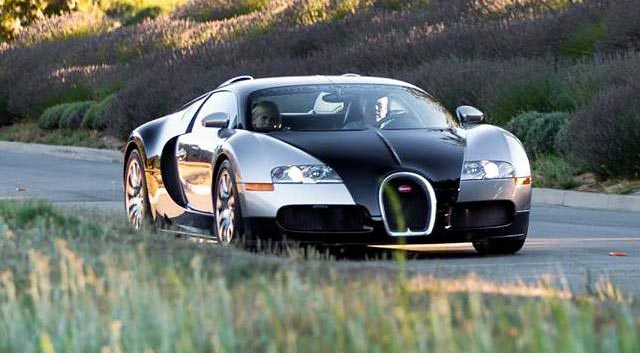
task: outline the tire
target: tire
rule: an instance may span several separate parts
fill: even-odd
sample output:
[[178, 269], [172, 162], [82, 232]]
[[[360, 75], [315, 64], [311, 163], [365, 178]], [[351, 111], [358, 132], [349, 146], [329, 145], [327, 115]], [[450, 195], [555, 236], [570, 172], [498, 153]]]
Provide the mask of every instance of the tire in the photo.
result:
[[225, 159], [217, 170], [213, 193], [214, 220], [213, 231], [220, 244], [224, 245], [235, 244], [243, 244], [243, 228], [239, 195], [235, 178], [231, 163]]
[[525, 236], [517, 238], [505, 238], [485, 239], [477, 242], [473, 242], [473, 246], [478, 253], [482, 255], [505, 255], [514, 254], [521, 250], [524, 245], [526, 238]]
[[127, 161], [124, 178], [124, 204], [129, 222], [135, 229], [140, 230], [146, 225], [151, 223], [151, 215], [146, 182], [144, 166], [142, 159], [138, 150], [134, 149], [130, 154]]

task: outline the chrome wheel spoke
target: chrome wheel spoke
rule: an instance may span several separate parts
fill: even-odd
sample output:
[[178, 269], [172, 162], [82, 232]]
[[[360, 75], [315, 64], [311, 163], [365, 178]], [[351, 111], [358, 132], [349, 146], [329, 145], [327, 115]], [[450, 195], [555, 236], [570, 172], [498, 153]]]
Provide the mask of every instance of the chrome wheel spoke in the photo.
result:
[[230, 174], [225, 170], [223, 170], [219, 178], [218, 185], [218, 189], [216, 193], [216, 198], [215, 202], [217, 234], [221, 243], [230, 243], [233, 238], [235, 230], [235, 198], [233, 186]]
[[144, 214], [144, 198], [143, 179], [142, 172], [137, 160], [133, 159], [130, 163], [127, 172], [127, 176], [126, 178], [127, 182], [125, 186], [126, 208], [129, 220], [135, 229], [139, 229], [142, 227]]

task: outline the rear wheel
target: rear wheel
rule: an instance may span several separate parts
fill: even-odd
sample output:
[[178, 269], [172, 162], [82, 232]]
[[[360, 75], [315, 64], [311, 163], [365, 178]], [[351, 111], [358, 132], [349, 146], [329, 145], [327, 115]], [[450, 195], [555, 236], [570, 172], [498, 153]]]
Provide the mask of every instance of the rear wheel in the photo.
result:
[[219, 242], [224, 245], [239, 242], [242, 232], [241, 227], [240, 204], [234, 175], [231, 164], [228, 160], [224, 160], [220, 166], [217, 173], [216, 182], [214, 192], [214, 209], [215, 217], [214, 232]]
[[147, 192], [146, 181], [144, 175], [144, 168], [140, 154], [137, 150], [133, 150], [127, 160], [127, 165], [124, 183], [125, 183], [125, 206], [129, 222], [136, 229], [141, 229], [148, 220], [150, 215], [149, 206], [147, 199]]
[[486, 239], [479, 241], [473, 243], [474, 248], [479, 254], [486, 255], [503, 255], [514, 254], [521, 250], [524, 245], [526, 238], [525, 236], [518, 238], [504, 238]]

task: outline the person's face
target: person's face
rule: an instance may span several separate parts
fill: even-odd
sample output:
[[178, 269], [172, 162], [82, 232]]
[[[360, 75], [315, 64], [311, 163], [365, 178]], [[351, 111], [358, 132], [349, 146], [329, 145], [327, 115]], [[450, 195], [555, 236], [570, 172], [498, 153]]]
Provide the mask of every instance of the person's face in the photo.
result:
[[375, 100], [371, 100], [363, 103], [364, 110], [363, 111], [365, 118], [371, 125], [375, 124], [388, 116], [388, 97], [382, 97]]
[[388, 113], [389, 100], [388, 97], [380, 97], [376, 102], [375, 108], [376, 114], [376, 120], [379, 121], [387, 117]]

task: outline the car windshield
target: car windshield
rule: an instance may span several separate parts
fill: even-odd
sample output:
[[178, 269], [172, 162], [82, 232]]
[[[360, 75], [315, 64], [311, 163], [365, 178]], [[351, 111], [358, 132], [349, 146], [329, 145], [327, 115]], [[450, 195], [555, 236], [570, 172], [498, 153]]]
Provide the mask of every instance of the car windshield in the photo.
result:
[[249, 117], [251, 128], [256, 131], [273, 131], [280, 130], [303, 131], [318, 130], [327, 131], [377, 129], [393, 130], [414, 129], [441, 129], [455, 126], [455, 121], [445, 108], [424, 92], [412, 88], [392, 85], [358, 84], [336, 84], [332, 85], [306, 85], [271, 88], [253, 92], [249, 98]]

